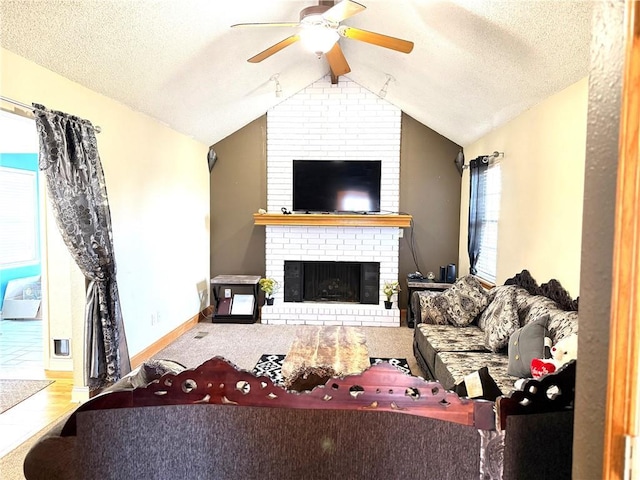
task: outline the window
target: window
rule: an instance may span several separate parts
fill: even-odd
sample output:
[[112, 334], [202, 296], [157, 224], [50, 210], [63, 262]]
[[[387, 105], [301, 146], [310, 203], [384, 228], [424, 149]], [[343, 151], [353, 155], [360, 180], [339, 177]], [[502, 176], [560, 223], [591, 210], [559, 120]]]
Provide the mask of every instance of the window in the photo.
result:
[[484, 219], [481, 229], [479, 254], [476, 266], [477, 272], [477, 276], [491, 283], [495, 283], [496, 277], [497, 253], [498, 229], [498, 224], [500, 208], [501, 186], [501, 171], [500, 164], [496, 163], [488, 167], [483, 173], [485, 183], [484, 200]]
[[39, 262], [37, 203], [37, 172], [14, 168], [0, 167], [0, 223], [2, 227], [0, 231], [0, 268], [23, 266]]

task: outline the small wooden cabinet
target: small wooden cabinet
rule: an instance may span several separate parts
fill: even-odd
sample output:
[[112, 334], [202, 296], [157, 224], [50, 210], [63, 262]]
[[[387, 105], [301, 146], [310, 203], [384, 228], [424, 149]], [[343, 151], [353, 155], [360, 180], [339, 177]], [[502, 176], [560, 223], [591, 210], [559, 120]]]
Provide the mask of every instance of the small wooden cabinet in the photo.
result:
[[218, 275], [210, 280], [212, 304], [214, 308], [214, 312], [212, 318], [212, 323], [255, 323], [258, 317], [258, 298], [259, 294], [258, 287], [260, 276], [252, 275]]

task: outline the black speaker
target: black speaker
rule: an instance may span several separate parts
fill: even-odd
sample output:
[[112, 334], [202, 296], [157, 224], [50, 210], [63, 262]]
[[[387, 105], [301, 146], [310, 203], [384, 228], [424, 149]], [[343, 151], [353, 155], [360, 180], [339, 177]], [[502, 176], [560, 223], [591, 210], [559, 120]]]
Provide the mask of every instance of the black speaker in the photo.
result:
[[456, 279], [456, 268], [455, 264], [450, 264], [447, 266], [446, 273], [446, 282], [449, 283], [455, 283]]
[[360, 304], [379, 304], [379, 291], [380, 287], [379, 282], [379, 263], [373, 262], [361, 263], [360, 293]]
[[284, 302], [299, 302], [303, 301], [303, 266], [301, 261], [284, 261]]
[[442, 283], [446, 283], [447, 281], [447, 277], [446, 270], [447, 270], [445, 266], [440, 266], [440, 273], [439, 282]]

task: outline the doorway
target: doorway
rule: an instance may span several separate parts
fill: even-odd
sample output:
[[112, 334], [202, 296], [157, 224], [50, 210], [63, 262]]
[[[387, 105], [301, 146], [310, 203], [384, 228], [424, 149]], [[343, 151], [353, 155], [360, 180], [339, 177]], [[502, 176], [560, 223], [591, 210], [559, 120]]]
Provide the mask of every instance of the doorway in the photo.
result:
[[41, 193], [38, 163], [38, 139], [34, 121], [16, 114], [0, 110], [0, 232], [0, 312], [0, 375], [5, 378], [16, 375], [31, 376], [36, 372], [42, 372], [45, 367], [45, 340], [47, 336], [42, 313], [44, 312], [41, 275], [42, 249], [40, 213]]

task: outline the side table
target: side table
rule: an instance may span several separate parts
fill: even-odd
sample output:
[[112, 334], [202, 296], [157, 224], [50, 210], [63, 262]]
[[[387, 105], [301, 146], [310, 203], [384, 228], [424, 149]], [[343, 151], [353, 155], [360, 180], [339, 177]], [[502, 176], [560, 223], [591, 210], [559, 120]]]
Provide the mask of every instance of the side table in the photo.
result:
[[433, 282], [426, 279], [416, 279], [407, 277], [407, 290], [408, 294], [407, 317], [407, 324], [409, 328], [414, 328], [415, 322], [414, 313], [412, 309], [412, 296], [414, 291], [443, 291], [451, 287], [452, 283], [443, 283]]
[[210, 280], [214, 311], [211, 322], [242, 323], [255, 323], [258, 317], [258, 287], [261, 276], [251, 275], [218, 275]]

